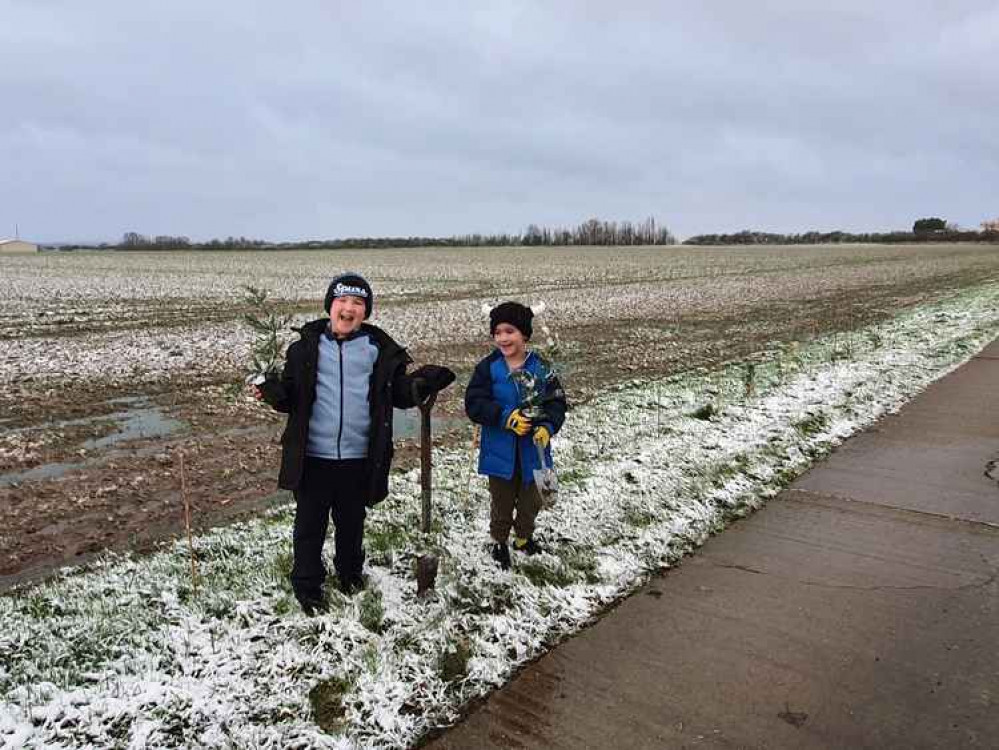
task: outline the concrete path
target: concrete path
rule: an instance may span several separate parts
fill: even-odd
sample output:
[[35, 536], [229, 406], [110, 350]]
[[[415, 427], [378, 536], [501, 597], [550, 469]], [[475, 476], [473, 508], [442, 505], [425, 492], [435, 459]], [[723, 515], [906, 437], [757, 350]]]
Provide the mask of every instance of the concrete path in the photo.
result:
[[999, 483], [984, 475], [989, 461], [999, 457], [999, 345], [996, 341], [965, 366], [930, 387], [901, 412], [851, 440], [758, 513], [734, 525], [588, 629], [533, 664], [458, 725], [427, 745], [436, 750], [475, 748], [612, 748], [999, 748]]

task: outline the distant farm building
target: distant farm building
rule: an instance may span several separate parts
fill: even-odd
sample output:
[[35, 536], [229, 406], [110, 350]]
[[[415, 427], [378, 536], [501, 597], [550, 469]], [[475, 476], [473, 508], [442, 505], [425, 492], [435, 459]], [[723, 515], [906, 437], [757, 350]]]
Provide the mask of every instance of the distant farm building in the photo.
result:
[[39, 248], [37, 244], [17, 239], [0, 239], [0, 254], [37, 252]]

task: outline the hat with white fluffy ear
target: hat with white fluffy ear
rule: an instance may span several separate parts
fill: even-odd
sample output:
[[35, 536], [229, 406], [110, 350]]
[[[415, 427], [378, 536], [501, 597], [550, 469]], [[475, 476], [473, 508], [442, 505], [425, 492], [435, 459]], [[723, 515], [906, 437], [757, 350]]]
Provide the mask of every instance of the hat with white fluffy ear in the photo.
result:
[[512, 301], [508, 301], [500, 304], [490, 310], [490, 335], [495, 335], [496, 329], [499, 324], [504, 323], [511, 325], [520, 331], [526, 339], [530, 339], [532, 332], [532, 321], [534, 314], [532, 309], [520, 303]]
[[[539, 315], [545, 311], [546, 307], [546, 303], [542, 301], [530, 305], [530, 309], [534, 315]], [[483, 302], [480, 307], [480, 311], [483, 315], [488, 316], [493, 308], [487, 303]]]

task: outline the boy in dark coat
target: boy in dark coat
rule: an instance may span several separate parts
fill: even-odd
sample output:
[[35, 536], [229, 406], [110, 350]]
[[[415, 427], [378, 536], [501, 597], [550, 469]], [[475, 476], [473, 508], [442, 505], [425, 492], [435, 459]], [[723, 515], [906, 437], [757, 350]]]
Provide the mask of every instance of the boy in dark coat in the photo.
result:
[[323, 303], [328, 316], [298, 328], [301, 338], [289, 345], [281, 378], [271, 377], [257, 387], [257, 397], [289, 416], [281, 440], [283, 449], [278, 486], [295, 492], [296, 510], [293, 535], [294, 561], [290, 579], [296, 596], [307, 615], [322, 609], [326, 571], [321, 558], [330, 516], [334, 521], [335, 567], [341, 591], [351, 594], [363, 588], [363, 525], [367, 509], [387, 497], [392, 450], [393, 409], [414, 407], [413, 382], [421, 399], [453, 383], [454, 373], [447, 368], [428, 364], [407, 375], [406, 368], [412, 361], [407, 352], [381, 329], [364, 321], [371, 315], [373, 304], [372, 288], [360, 274], [346, 273], [332, 280]]
[[[532, 333], [533, 312], [530, 308], [516, 302], [504, 302], [490, 311], [490, 333], [497, 348], [476, 366], [466, 391], [465, 408], [470, 419], [483, 426], [478, 473], [488, 476], [491, 499], [490, 535], [493, 541], [492, 555], [502, 568], [510, 568], [509, 533], [514, 528], [514, 550], [535, 554], [543, 550], [533, 537], [536, 517], [541, 507], [541, 497], [533, 478], [534, 469], [541, 468], [535, 444], [544, 448], [547, 465], [551, 465], [550, 439], [562, 427], [566, 410], [566, 399], [558, 379], [549, 373], [538, 356], [526, 348]], [[543, 417], [532, 422], [521, 410], [521, 395], [510, 374], [522, 369], [534, 376], [542, 389]]]

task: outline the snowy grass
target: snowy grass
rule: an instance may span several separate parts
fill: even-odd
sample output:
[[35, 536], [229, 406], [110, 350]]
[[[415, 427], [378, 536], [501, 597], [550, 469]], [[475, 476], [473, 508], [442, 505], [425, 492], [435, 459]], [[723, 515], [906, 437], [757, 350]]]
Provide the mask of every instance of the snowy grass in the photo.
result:
[[[472, 475], [467, 447], [436, 451], [434, 531], [420, 535], [418, 472], [394, 474], [392, 496], [368, 516], [368, 591], [351, 599], [331, 592], [329, 614], [310, 619], [300, 614], [285, 580], [291, 563], [289, 510], [196, 538], [201, 586], [192, 588], [186, 542], [145, 558], [110, 555], [83, 571], [67, 571], [56, 580], [0, 597], [0, 739], [4, 747], [170, 747], [405, 747], [433, 727], [454, 721], [468, 701], [505, 682], [515, 668], [578, 629], [662, 568], [673, 564], [732, 519], [752, 511], [837, 443], [900, 406], [935, 379], [962, 363], [999, 332], [999, 286], [989, 284], [913, 310], [882, 326], [758, 353], [752, 360], [656, 381], [627, 383], [572, 411], [554, 446], [563, 490], [556, 506], [539, 517], [539, 533], [549, 553], [533, 558], [517, 557], [512, 572], [499, 571], [487, 553], [488, 497], [483, 481]], [[423, 601], [415, 598], [414, 559], [430, 549], [442, 558], [436, 592]]]

